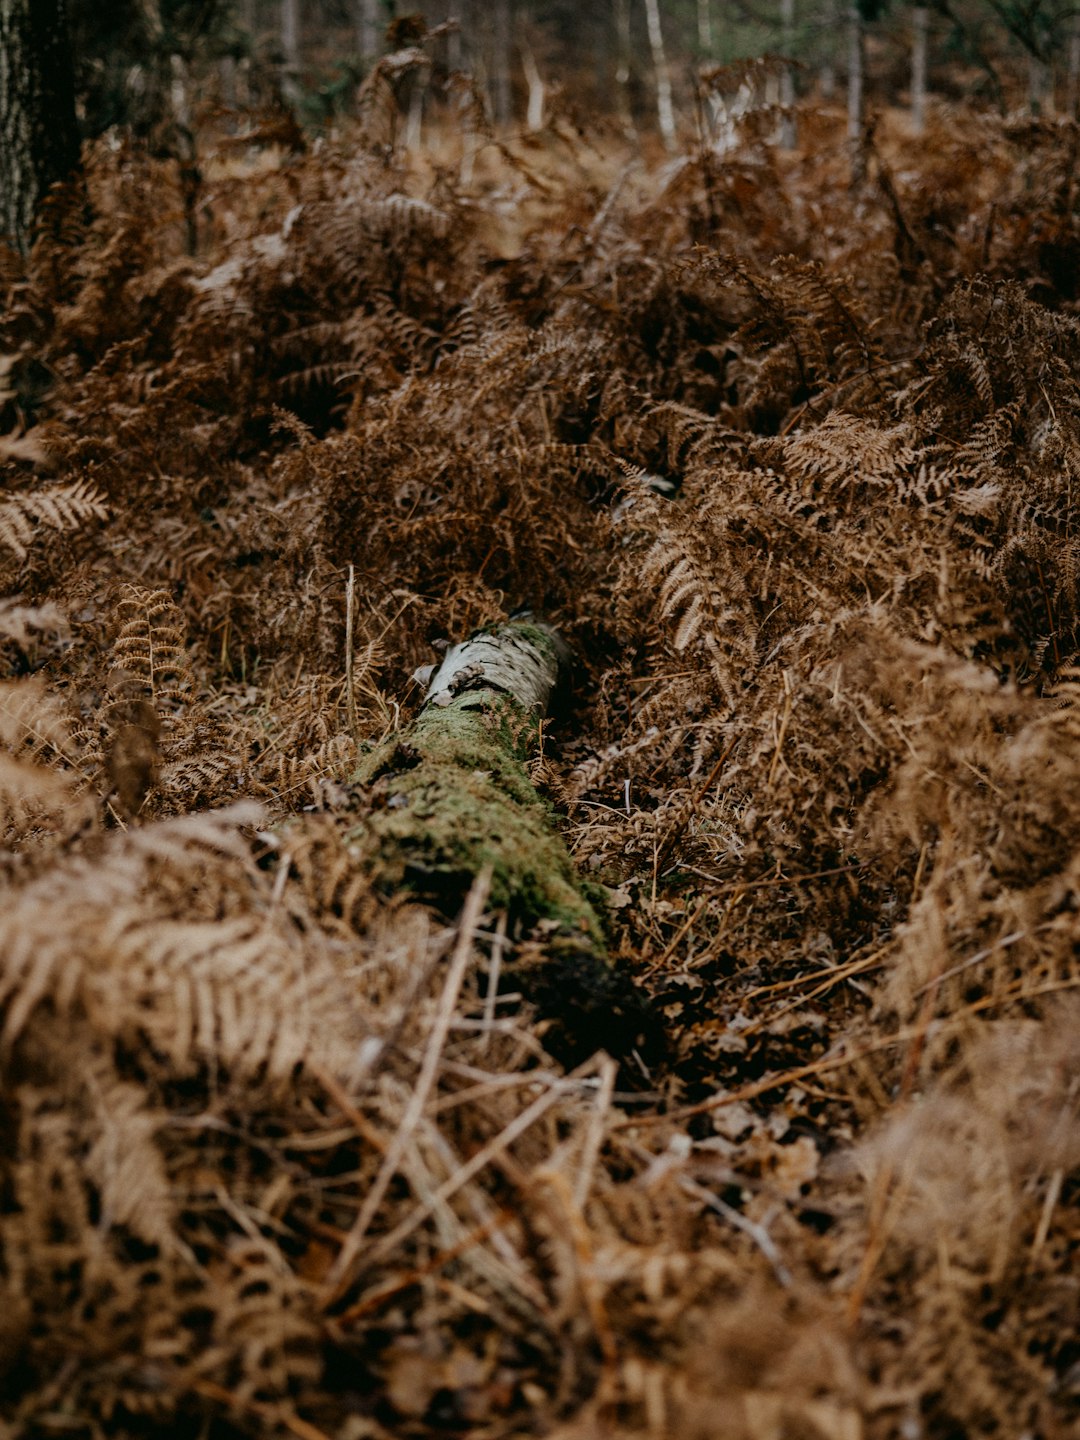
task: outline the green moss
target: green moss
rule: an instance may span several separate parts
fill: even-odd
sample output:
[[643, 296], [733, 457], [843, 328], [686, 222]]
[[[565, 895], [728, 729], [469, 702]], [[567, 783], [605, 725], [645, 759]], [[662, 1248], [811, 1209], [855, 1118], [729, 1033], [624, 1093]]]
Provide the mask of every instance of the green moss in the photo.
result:
[[492, 869], [491, 902], [531, 926], [542, 920], [586, 939], [590, 946], [603, 949], [602, 929], [597, 914], [578, 888], [571, 862], [549, 807], [533, 786], [524, 762], [537, 736], [537, 722], [510, 698], [493, 691], [464, 692], [445, 706], [429, 706], [404, 735], [383, 745], [366, 758], [353, 778], [370, 789], [371, 813], [361, 831], [369, 849], [373, 840], [377, 878], [388, 888], [406, 888], [451, 905], [482, 869]]

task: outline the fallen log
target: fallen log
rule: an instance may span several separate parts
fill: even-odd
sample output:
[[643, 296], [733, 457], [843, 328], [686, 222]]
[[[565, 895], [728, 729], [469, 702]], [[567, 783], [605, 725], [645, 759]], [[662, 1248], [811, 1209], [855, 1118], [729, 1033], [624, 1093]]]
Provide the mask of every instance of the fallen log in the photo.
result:
[[615, 1055], [656, 1053], [660, 1029], [627, 976], [614, 968], [607, 956], [602, 918], [577, 877], [550, 804], [536, 791], [526, 763], [537, 745], [541, 723], [568, 668], [568, 650], [550, 626], [509, 621], [480, 632], [450, 650], [431, 679], [423, 708], [412, 725], [369, 752], [352, 779], [364, 792], [366, 816], [353, 838], [362, 842], [378, 885], [389, 892], [410, 891], [448, 914], [455, 914], [477, 875], [490, 873], [489, 909], [506, 914], [513, 945], [504, 972], [545, 1019], [545, 1044], [559, 1058], [572, 1063], [602, 1047]]

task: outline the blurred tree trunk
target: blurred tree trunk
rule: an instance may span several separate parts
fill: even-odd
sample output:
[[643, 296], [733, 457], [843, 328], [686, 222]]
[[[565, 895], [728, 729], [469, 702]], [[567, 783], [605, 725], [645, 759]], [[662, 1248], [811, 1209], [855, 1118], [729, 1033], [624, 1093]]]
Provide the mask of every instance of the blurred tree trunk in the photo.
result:
[[1042, 59], [1030, 52], [1027, 58], [1028, 70], [1028, 104], [1030, 113], [1035, 116], [1053, 113], [1053, 95], [1050, 68]]
[[299, 0], [280, 0], [280, 38], [283, 61], [283, 76], [282, 91], [290, 103], [296, 103], [299, 97], [300, 53], [300, 23]]
[[925, 127], [925, 105], [926, 101], [929, 13], [926, 6], [918, 5], [913, 8], [912, 19], [913, 31], [911, 89], [911, 120], [912, 130], [915, 135], [922, 135]]
[[657, 97], [657, 110], [660, 133], [666, 148], [672, 151], [676, 148], [677, 134], [673, 107], [670, 75], [663, 37], [658, 0], [645, 0], [645, 7], [648, 33], [654, 68]]
[[[797, 142], [797, 127], [794, 113], [795, 95], [794, 69], [791, 64], [786, 64], [781, 74], [779, 100], [785, 112], [781, 121], [778, 139], [782, 148], [793, 149]], [[795, 0], [781, 0], [780, 12], [781, 24], [781, 47], [783, 56], [790, 61], [795, 47]]]
[[630, 90], [631, 76], [631, 40], [629, 0], [614, 0], [615, 38], [615, 76], [617, 91], [617, 107], [624, 129], [628, 135], [636, 134]]
[[447, 36], [447, 64], [450, 71], [459, 71], [463, 68], [464, 38], [462, 33], [466, 20], [466, 9], [464, 0], [459, 0], [449, 5], [447, 19], [452, 27]]
[[[818, 73], [818, 87], [821, 98], [830, 101], [836, 93], [836, 68], [834, 47], [828, 43], [823, 49], [823, 56]], [[824, 22], [826, 30], [831, 33], [839, 33], [841, 14], [839, 0], [826, 0], [824, 15]]]
[[546, 90], [545, 84], [530, 44], [525, 39], [521, 46], [521, 55], [528, 91], [526, 126], [529, 132], [539, 131], [543, 126]]
[[363, 59], [371, 60], [379, 54], [380, 46], [378, 0], [354, 0], [355, 6], [357, 44], [358, 52]]
[[513, 118], [512, 105], [512, 30], [510, 0], [493, 0], [493, 47], [491, 87], [495, 123], [504, 126], [510, 124]]
[[1068, 54], [1066, 101], [1066, 116], [1075, 119], [1080, 98], [1080, 11], [1073, 18], [1070, 30]]
[[79, 145], [75, 114], [73, 69], [65, 0], [0, 0], [0, 234], [23, 253], [29, 249], [38, 203], [51, 185], [67, 178], [78, 167]]
[[704, 56], [711, 57], [713, 52], [713, 36], [711, 6], [710, 0], [697, 0], [697, 24], [699, 48]]
[[865, 79], [865, 34], [862, 13], [856, 0], [848, 8], [848, 49], [847, 132], [850, 160], [851, 182], [854, 187], [861, 184], [866, 176], [864, 83]]

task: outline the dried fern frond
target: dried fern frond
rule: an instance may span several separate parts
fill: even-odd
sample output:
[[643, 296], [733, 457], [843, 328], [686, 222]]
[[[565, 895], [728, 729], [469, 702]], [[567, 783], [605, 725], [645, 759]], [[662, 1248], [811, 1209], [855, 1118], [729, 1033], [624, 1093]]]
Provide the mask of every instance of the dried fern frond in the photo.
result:
[[108, 518], [109, 510], [104, 497], [89, 481], [80, 480], [70, 483], [55, 484], [32, 492], [19, 493], [0, 502], [0, 542], [20, 561], [25, 559], [40, 527], [62, 533], [83, 530], [92, 519], [102, 521]]
[[118, 607], [122, 625], [112, 648], [112, 658], [116, 676], [113, 687], [122, 703], [128, 689], [145, 695], [164, 718], [192, 700], [193, 680], [185, 649], [185, 622], [168, 592], [129, 585], [122, 592]]

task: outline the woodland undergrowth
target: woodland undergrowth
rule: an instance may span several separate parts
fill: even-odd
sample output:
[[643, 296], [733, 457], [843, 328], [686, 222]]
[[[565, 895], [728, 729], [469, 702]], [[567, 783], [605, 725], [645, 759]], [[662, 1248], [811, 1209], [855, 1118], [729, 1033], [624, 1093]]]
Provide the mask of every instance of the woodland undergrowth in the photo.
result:
[[[176, 170], [114, 136], [87, 154], [85, 193], [54, 200], [28, 263], [5, 262], [0, 352], [0, 1392], [0, 1436], [506, 1436], [1066, 1437], [1080, 1424], [1080, 1007], [1080, 554], [1080, 229], [1076, 124], [941, 111], [916, 148], [897, 122], [878, 127], [866, 186], [848, 189], [840, 116], [807, 110], [798, 152], [774, 150], [775, 114], [752, 107], [719, 139], [650, 162], [619, 136], [558, 121], [539, 135], [406, 155], [367, 128], [290, 152], [207, 126], [194, 255]], [[667, 1035], [663, 1054], [595, 1057], [568, 1073], [544, 1047], [547, 1022], [514, 999], [513, 963], [545, 942], [489, 908], [483, 875], [456, 916], [380, 889], [363, 842], [367, 795], [350, 781], [359, 754], [410, 717], [421, 697], [412, 672], [474, 628], [527, 608], [560, 626], [579, 659], [573, 698], [543, 736], [532, 766], [607, 917], [611, 956], [647, 994]]]

